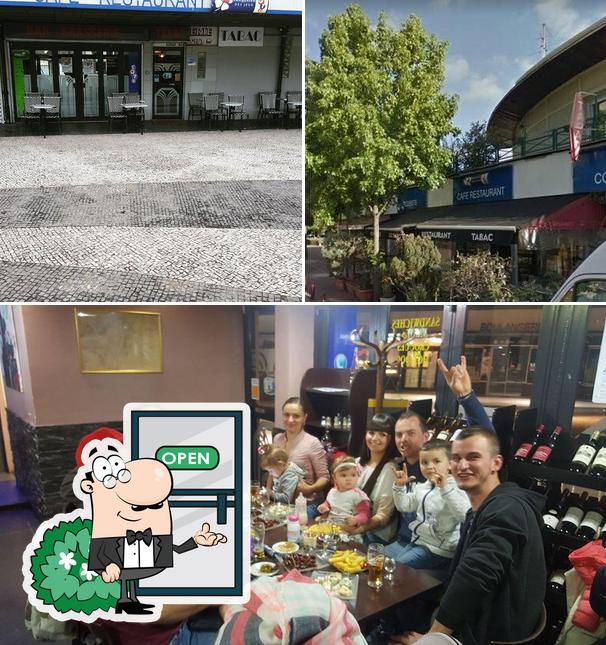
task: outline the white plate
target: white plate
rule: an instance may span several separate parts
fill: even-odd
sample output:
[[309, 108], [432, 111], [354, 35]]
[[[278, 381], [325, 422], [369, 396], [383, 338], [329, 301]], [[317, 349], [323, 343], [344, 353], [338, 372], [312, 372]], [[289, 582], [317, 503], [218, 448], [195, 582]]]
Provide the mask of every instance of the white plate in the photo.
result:
[[[282, 541], [274, 544], [271, 548], [278, 553], [285, 555], [286, 554], [293, 554], [299, 550], [299, 545], [293, 542]], [[291, 546], [290, 550], [288, 547], [285, 548], [286, 545]], [[295, 548], [292, 548], [293, 544]]]
[[[251, 574], [255, 576], [272, 576], [278, 573], [280, 567], [275, 563], [267, 561], [260, 561], [262, 562], [257, 562], [251, 565], [250, 570]], [[267, 573], [260, 571], [260, 566], [266, 564], [270, 564], [274, 567], [272, 571]]]

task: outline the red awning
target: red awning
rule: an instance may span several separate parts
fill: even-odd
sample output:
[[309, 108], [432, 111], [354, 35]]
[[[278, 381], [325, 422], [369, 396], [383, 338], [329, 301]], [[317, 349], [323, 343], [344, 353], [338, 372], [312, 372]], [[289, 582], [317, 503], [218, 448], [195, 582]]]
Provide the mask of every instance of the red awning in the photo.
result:
[[593, 200], [590, 196], [586, 195], [564, 206], [548, 215], [543, 215], [531, 221], [525, 228], [530, 230], [553, 231], [591, 230], [597, 230], [602, 228], [606, 228], [606, 207]]

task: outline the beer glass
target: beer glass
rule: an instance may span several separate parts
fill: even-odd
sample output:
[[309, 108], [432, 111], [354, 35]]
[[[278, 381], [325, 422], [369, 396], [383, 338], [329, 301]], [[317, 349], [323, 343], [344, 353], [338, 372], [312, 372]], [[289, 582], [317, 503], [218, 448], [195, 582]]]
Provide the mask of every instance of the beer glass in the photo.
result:
[[251, 529], [252, 553], [254, 560], [263, 559], [264, 555], [265, 524], [258, 522], [253, 522]]
[[367, 553], [368, 573], [368, 585], [372, 588], [379, 590], [383, 584], [384, 556], [384, 548], [382, 544], [378, 543], [371, 543], [368, 547]]
[[258, 481], [251, 481], [250, 490], [251, 498], [256, 499], [259, 494], [260, 490], [260, 482]]

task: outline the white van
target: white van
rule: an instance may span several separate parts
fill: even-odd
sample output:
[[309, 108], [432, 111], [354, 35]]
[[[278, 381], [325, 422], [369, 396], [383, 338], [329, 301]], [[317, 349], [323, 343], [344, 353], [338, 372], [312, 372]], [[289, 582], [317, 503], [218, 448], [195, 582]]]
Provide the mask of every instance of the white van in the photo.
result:
[[552, 302], [606, 302], [606, 242], [604, 242], [583, 261], [567, 279], [552, 299]]

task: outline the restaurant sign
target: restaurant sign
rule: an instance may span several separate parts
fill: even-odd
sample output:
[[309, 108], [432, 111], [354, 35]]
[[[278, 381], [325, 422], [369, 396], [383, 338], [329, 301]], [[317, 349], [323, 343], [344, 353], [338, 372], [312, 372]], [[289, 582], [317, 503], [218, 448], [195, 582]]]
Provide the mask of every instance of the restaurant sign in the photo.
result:
[[453, 183], [453, 200], [454, 204], [489, 202], [509, 200], [513, 198], [512, 166], [504, 166], [489, 171], [471, 174], [454, 178]]
[[602, 192], [606, 192], [606, 148], [600, 148], [588, 151], [583, 151], [580, 156], [578, 161], [573, 164], [573, 190], [575, 193]]
[[397, 205], [399, 213], [404, 212], [411, 211], [423, 208], [427, 208], [427, 191], [414, 187], [408, 189], [397, 196]]
[[50, 7], [55, 8], [88, 9], [159, 11], [184, 12], [220, 12], [224, 14], [235, 13], [290, 14], [302, 14], [302, 0], [0, 0], [0, 6]]
[[491, 228], [489, 227], [479, 228], [431, 225], [419, 225], [415, 227], [415, 232], [422, 237], [429, 238], [435, 241], [456, 242], [460, 243], [465, 242], [483, 243], [499, 245], [509, 245], [515, 242], [516, 238], [516, 232], [515, 227]]

